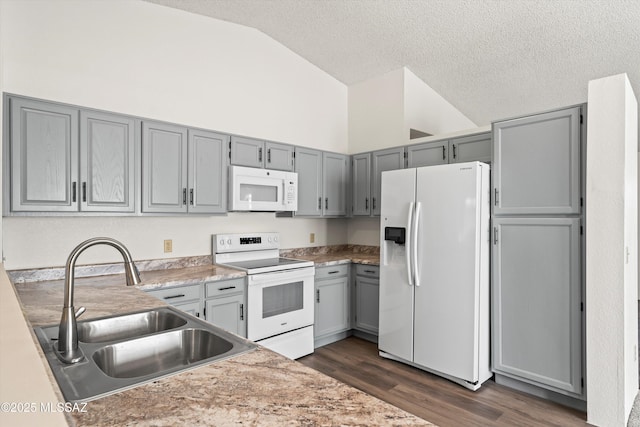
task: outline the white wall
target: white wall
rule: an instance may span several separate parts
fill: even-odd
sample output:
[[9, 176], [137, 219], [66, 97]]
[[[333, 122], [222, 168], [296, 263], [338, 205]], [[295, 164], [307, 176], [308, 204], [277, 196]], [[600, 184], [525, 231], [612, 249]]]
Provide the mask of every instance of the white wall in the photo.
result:
[[[339, 152], [347, 152], [347, 87], [324, 72], [257, 30], [141, 1], [28, 1], [2, 0], [3, 8], [0, 23], [3, 90], [7, 92], [140, 116], [149, 118]], [[227, 217], [97, 218], [5, 218], [3, 246], [7, 269], [63, 265], [69, 250], [84, 239], [101, 234], [121, 238], [137, 259], [210, 254], [210, 234], [217, 232], [266, 230], [282, 232], [283, 247], [308, 246], [309, 232], [316, 232], [316, 244], [346, 243], [346, 224], [341, 220], [274, 219], [273, 214], [232, 214]], [[97, 250], [82, 256], [86, 262], [111, 261], [113, 252]], [[166, 255], [163, 251], [162, 239], [174, 239], [174, 253]]]
[[399, 69], [348, 87], [348, 115], [349, 153], [356, 153], [405, 144], [408, 137], [408, 130], [404, 131], [404, 69]]
[[589, 423], [604, 426], [625, 426], [635, 397], [638, 391], [638, 368], [637, 255], [638, 250], [637, 229], [637, 153], [638, 149], [637, 120], [637, 102], [626, 74], [594, 80], [589, 83], [588, 103], [586, 209], [586, 316], [587, 406]]
[[409, 137], [409, 129], [413, 128], [434, 135], [439, 135], [477, 127], [475, 123], [470, 120], [428, 85], [409, 70], [404, 67], [404, 123], [407, 141]]

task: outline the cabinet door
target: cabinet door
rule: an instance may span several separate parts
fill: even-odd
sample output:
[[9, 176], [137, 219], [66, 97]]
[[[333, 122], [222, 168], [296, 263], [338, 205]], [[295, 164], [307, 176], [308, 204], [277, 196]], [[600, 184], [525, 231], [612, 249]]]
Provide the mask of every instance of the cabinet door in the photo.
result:
[[378, 335], [379, 315], [379, 279], [373, 279], [364, 277], [356, 276], [356, 309], [355, 328], [361, 330]]
[[236, 334], [246, 338], [246, 326], [245, 313], [244, 294], [234, 295], [206, 300], [206, 320], [215, 325]]
[[80, 151], [81, 155], [80, 172], [80, 199], [82, 211], [120, 212], [134, 212], [135, 208], [136, 155], [135, 120], [127, 116], [89, 111], [80, 111]]
[[353, 155], [352, 158], [352, 177], [353, 181], [352, 186], [353, 190], [352, 197], [352, 204], [353, 208], [352, 215], [357, 216], [362, 215], [369, 216], [371, 212], [371, 196], [370, 191], [371, 187], [370, 182], [371, 172], [370, 174], [371, 154], [369, 153]]
[[493, 156], [494, 214], [580, 214], [580, 107], [568, 109], [496, 123], [493, 124]]
[[295, 147], [295, 170], [298, 174], [298, 209], [295, 216], [321, 216], [323, 211], [322, 180], [322, 152], [317, 150]]
[[187, 132], [186, 128], [161, 123], [143, 122], [142, 147], [143, 153], [143, 212], [181, 213], [187, 211]]
[[265, 159], [265, 168], [286, 171], [294, 171], [293, 153], [294, 149], [293, 146], [269, 142], [265, 142], [265, 148], [266, 152]]
[[407, 147], [408, 162], [407, 167], [411, 168], [414, 167], [429, 166], [449, 163], [448, 162], [448, 141], [438, 141], [410, 146]]
[[11, 164], [11, 211], [78, 211], [78, 110], [51, 103], [11, 98], [11, 126], [10, 130]]
[[231, 136], [231, 164], [236, 165], [262, 168], [264, 163], [264, 142], [260, 140], [236, 136]]
[[188, 134], [188, 153], [189, 157], [188, 172], [188, 196], [189, 202], [188, 211], [194, 213], [226, 213], [227, 175], [227, 149], [229, 140], [228, 136], [211, 132], [189, 129]]
[[201, 318], [203, 317], [201, 311], [201, 306], [200, 301], [190, 301], [192, 302], [181, 303], [171, 304], [175, 307], [179, 309], [184, 312], [188, 313], [196, 317]]
[[453, 139], [449, 143], [449, 159], [450, 163], [460, 163], [474, 161], [478, 161], [490, 164], [492, 160], [491, 155], [491, 136], [490, 132], [485, 134], [477, 135]]
[[581, 395], [582, 349], [580, 242], [580, 221], [576, 218], [494, 218], [492, 289], [492, 316], [493, 320], [492, 357], [494, 371], [534, 381], [539, 384]]
[[347, 200], [348, 170], [347, 165], [348, 159], [347, 155], [325, 152], [323, 154], [323, 183], [324, 203], [323, 207], [325, 216], [346, 216], [346, 211]]
[[404, 147], [390, 149], [377, 151], [372, 154], [373, 163], [372, 178], [372, 188], [371, 192], [372, 200], [371, 211], [373, 216], [380, 216], [380, 211], [381, 175], [383, 171], [402, 169], [404, 168]]
[[349, 300], [348, 296], [349, 286], [348, 277], [343, 277], [334, 279], [315, 281], [315, 287], [316, 296], [315, 313], [314, 338], [316, 338], [335, 333], [342, 332], [349, 329]]

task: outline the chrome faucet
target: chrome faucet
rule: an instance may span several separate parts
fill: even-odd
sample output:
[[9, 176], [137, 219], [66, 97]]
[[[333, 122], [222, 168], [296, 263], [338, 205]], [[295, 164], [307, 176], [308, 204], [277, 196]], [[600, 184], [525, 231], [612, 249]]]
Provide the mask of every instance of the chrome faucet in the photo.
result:
[[76, 363], [84, 359], [84, 355], [78, 345], [78, 336], [76, 319], [85, 311], [85, 307], [80, 307], [76, 312], [74, 309], [73, 303], [74, 281], [74, 272], [77, 259], [82, 252], [91, 246], [103, 244], [111, 246], [117, 249], [123, 257], [125, 270], [126, 282], [127, 286], [131, 286], [139, 284], [141, 279], [130, 254], [126, 247], [120, 242], [110, 238], [102, 237], [97, 237], [85, 241], [76, 246], [70, 254], [66, 262], [65, 273], [64, 303], [62, 315], [59, 327], [58, 345], [53, 347], [58, 358], [63, 362], [69, 364]]

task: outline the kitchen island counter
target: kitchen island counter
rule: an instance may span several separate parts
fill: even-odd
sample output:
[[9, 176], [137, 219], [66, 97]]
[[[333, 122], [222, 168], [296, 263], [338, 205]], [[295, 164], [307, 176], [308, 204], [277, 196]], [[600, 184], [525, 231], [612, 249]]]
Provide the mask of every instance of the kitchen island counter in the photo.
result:
[[[431, 424], [393, 406], [273, 352], [261, 347], [252, 352], [185, 372], [90, 402], [86, 407], [86, 412], [72, 412], [69, 422], [79, 426], [150, 425], [248, 425], [271, 426], [294, 425], [428, 425]], [[77, 280], [75, 292], [75, 306], [86, 306], [86, 318], [123, 313], [161, 306], [162, 302], [134, 287], [126, 287], [122, 274]], [[15, 284], [26, 317], [33, 326], [58, 323], [60, 315], [63, 297], [63, 281]], [[143, 273], [143, 289], [147, 275]]]

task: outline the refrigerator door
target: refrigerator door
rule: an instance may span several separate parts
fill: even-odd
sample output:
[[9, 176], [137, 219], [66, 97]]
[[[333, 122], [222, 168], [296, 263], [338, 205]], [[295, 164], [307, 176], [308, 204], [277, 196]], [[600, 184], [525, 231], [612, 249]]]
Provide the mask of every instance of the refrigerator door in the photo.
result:
[[[410, 361], [413, 357], [413, 318], [414, 290], [410, 276], [409, 251], [411, 244], [411, 220], [416, 188], [416, 169], [405, 169], [382, 172], [381, 189], [381, 238], [379, 320], [379, 349], [385, 352]], [[386, 233], [390, 240], [385, 240], [385, 227], [404, 228], [404, 244], [396, 243], [391, 237], [396, 236], [395, 241], [399, 233]]]
[[479, 318], [480, 297], [479, 293], [480, 261], [479, 252], [480, 244], [481, 210], [477, 203], [481, 198], [481, 170], [478, 162], [417, 168], [416, 202], [422, 204], [422, 212], [417, 224], [419, 237], [418, 244], [418, 272], [421, 279], [419, 285], [415, 287], [415, 325], [414, 362], [427, 368], [471, 382], [478, 382]]

